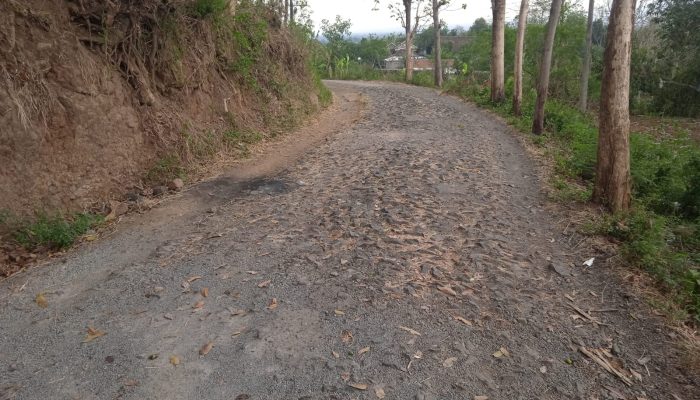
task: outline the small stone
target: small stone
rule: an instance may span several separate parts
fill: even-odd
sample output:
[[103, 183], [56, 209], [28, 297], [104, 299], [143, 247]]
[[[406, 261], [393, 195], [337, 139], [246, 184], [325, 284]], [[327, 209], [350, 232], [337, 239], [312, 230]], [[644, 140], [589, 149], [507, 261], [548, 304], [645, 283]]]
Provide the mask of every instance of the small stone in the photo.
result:
[[439, 268], [435, 267], [433, 267], [431, 271], [432, 276], [436, 278], [437, 279], [443, 279], [445, 275], [444, 274]]
[[110, 364], [114, 362], [114, 360], [115, 360], [113, 356], [108, 356], [105, 358], [105, 362]]
[[622, 351], [617, 343], [613, 343], [612, 348], [612, 353], [616, 356], [620, 356], [622, 355]]
[[[115, 201], [110, 201], [110, 214], [114, 217], [118, 217], [123, 215], [127, 213], [129, 209], [129, 207], [127, 203]], [[136, 195], [133, 201], [136, 201], [138, 199], [138, 195]]]
[[154, 186], [153, 189], [153, 195], [156, 196], [160, 196], [166, 193], [168, 189], [166, 188], [168, 187], [160, 185], [158, 186]]
[[132, 202], [137, 202], [139, 198], [141, 196], [139, 193], [131, 191], [133, 192], [127, 192], [126, 197], [127, 201]]
[[572, 272], [570, 268], [564, 265], [553, 262], [550, 263], [550, 268], [555, 271], [555, 272], [561, 276], [571, 276]]
[[168, 189], [172, 190], [173, 191], [177, 191], [181, 190], [184, 186], [184, 184], [183, 180], [179, 178], [174, 179], [168, 183]]

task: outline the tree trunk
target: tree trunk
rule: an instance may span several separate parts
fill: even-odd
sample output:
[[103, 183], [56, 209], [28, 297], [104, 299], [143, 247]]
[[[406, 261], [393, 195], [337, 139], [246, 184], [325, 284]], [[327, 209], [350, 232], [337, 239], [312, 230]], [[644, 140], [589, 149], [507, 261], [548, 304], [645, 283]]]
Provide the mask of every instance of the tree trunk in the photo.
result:
[[505, 0], [492, 0], [492, 11], [493, 15], [492, 38], [491, 65], [491, 100], [495, 103], [499, 103], [505, 101], [505, 89], [504, 85], [505, 81], [504, 62], [504, 42], [505, 20]]
[[406, 38], [405, 61], [405, 81], [410, 82], [413, 76], [413, 63], [412, 44], [413, 38], [411, 26], [411, 12], [412, 0], [403, 0], [405, 11], [405, 18], [406, 16], [405, 25]]
[[541, 134], [544, 129], [544, 121], [545, 105], [548, 93], [553, 48], [556, 30], [561, 10], [562, 0], [553, 0], [551, 6], [545, 39], [544, 47], [537, 84], [537, 95], [533, 125], [532, 130], [534, 134]]
[[434, 57], [434, 80], [435, 86], [441, 88], [443, 85], [442, 56], [441, 51], [441, 27], [439, 15], [439, 10], [441, 6], [441, 0], [433, 0], [433, 16], [434, 38], [435, 43], [433, 47]]
[[529, 5], [529, 0], [522, 0], [521, 3], [518, 19], [518, 24], [516, 42], [514, 66], [514, 82], [513, 105], [513, 111], [516, 116], [522, 116], [522, 81], [523, 59], [524, 43], [527, 20]]
[[234, 16], [235, 14], [236, 7], [237, 3], [237, 0], [229, 0], [228, 5], [228, 11], [231, 16]]
[[583, 62], [581, 75], [579, 103], [578, 107], [581, 112], [587, 112], [588, 94], [588, 83], [590, 74], [591, 64], [592, 33], [593, 20], [594, 0], [589, 0], [589, 6], [587, 24], [586, 38]]
[[284, 25], [289, 25], [289, 0], [284, 0], [284, 8], [283, 17]]
[[629, 136], [629, 99], [631, 48], [635, 0], [613, 0], [607, 33], [607, 40], [604, 56], [604, 63], [601, 87], [601, 96], [599, 118], [599, 135], [596, 177], [593, 195], [594, 201], [607, 206], [613, 212], [626, 210], [630, 207], [631, 193]]
[[294, 0], [289, 0], [289, 24], [292, 25], [295, 23], [295, 11]]

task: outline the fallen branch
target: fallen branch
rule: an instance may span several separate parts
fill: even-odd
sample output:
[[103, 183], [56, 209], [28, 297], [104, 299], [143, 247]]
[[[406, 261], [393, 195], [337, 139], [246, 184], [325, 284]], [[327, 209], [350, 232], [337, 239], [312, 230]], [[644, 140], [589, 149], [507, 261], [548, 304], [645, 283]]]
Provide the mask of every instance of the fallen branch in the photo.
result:
[[628, 386], [632, 386], [632, 382], [628, 376], [618, 369], [613, 366], [608, 362], [603, 354], [597, 349], [588, 349], [583, 346], [579, 347], [579, 351], [588, 357], [608, 372], [616, 376], [621, 380]]

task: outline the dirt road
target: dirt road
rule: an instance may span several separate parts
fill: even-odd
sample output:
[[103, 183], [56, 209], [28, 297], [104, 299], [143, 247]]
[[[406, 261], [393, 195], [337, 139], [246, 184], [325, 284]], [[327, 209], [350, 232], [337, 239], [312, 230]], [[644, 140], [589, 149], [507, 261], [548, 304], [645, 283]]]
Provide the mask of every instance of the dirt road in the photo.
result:
[[[84, 245], [61, 260], [13, 277], [0, 286], [0, 399], [486, 399], [639, 399], [699, 399], [699, 379], [684, 370], [671, 332], [606, 268], [605, 255], [575, 244], [542, 193], [533, 164], [508, 128], [481, 110], [433, 90], [395, 84], [329, 82], [340, 102], [320, 127], [308, 129], [292, 143], [318, 143], [286, 164], [265, 164], [264, 155], [248, 175], [228, 175], [197, 186], [146, 214], [129, 216], [110, 237]], [[367, 102], [362, 118], [352, 125], [360, 103]], [[589, 257], [598, 257], [591, 268], [581, 266]], [[268, 157], [279, 159], [289, 146]]]

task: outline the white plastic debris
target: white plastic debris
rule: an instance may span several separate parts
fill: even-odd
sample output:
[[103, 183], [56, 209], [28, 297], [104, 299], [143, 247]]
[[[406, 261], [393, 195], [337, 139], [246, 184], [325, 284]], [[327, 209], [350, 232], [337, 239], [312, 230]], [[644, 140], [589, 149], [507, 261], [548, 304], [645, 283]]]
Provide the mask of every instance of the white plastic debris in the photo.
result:
[[593, 264], [595, 260], [595, 258], [591, 258], [587, 260], [582, 264], [587, 267], [592, 267]]

